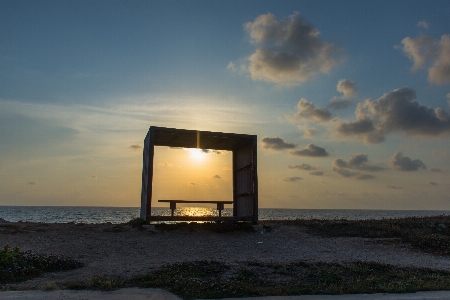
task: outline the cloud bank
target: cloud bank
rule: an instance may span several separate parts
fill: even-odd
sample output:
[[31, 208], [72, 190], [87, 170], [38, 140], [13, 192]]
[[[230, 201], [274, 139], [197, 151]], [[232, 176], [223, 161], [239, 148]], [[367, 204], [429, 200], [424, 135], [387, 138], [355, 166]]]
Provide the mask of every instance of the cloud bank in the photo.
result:
[[335, 131], [338, 135], [345, 136], [352, 136], [358, 139], [362, 139], [366, 144], [379, 143], [384, 141], [388, 133], [396, 131], [402, 132], [414, 136], [436, 136], [441, 134], [450, 132], [450, 120], [449, 113], [440, 107], [434, 109], [429, 107], [422, 106], [416, 100], [416, 92], [412, 89], [404, 87], [385, 94], [377, 100], [368, 99], [364, 102], [359, 103], [355, 112], [357, 118], [353, 121], [345, 122], [337, 122]]
[[248, 32], [252, 43], [258, 46], [255, 51], [248, 59], [248, 64], [247, 69], [250, 74], [252, 79], [262, 81], [279, 84], [285, 86], [293, 86], [298, 85], [319, 73], [328, 73], [332, 67], [342, 59], [341, 51], [339, 47], [333, 44], [322, 41], [319, 37], [320, 32], [316, 29], [305, 19], [297, 12], [286, 18], [280, 19], [270, 13], [264, 14], [257, 17], [253, 22], [249, 22], [245, 24], [245, 28]]

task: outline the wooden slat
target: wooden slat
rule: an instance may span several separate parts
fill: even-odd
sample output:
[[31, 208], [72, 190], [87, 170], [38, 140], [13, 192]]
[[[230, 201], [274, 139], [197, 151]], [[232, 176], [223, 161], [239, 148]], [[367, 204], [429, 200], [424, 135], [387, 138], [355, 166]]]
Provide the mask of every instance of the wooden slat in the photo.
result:
[[214, 204], [220, 203], [227, 204], [233, 204], [233, 201], [215, 201], [209, 200], [205, 201], [199, 200], [158, 200], [158, 202], [166, 202], [183, 203], [197, 203]]

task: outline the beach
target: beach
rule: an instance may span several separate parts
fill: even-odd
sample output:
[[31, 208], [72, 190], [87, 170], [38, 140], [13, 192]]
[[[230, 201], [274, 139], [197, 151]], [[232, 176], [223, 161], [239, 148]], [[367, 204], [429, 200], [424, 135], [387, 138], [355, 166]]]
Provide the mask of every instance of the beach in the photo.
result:
[[83, 262], [84, 267], [68, 271], [47, 273], [39, 277], [11, 285], [19, 289], [34, 288], [41, 288], [50, 282], [62, 287], [66, 282], [78, 282], [88, 280], [95, 276], [130, 278], [136, 275], [142, 275], [150, 270], [170, 263], [200, 260], [212, 260], [234, 265], [250, 261], [285, 263], [298, 261], [320, 262], [371, 261], [405, 267], [424, 267], [433, 269], [450, 270], [450, 260], [444, 256], [421, 252], [407, 244], [402, 243], [396, 239], [384, 239], [349, 237], [324, 237], [308, 233], [307, 229], [290, 223], [267, 221], [253, 227], [252, 231], [233, 231], [217, 232], [208, 230], [203, 226], [190, 226], [180, 227], [174, 230], [168, 229], [158, 230], [151, 226], [141, 229], [125, 224], [90, 224], [58, 223], [2, 222], [0, 228], [0, 246], [17, 246], [24, 250], [48, 254], [61, 254]]

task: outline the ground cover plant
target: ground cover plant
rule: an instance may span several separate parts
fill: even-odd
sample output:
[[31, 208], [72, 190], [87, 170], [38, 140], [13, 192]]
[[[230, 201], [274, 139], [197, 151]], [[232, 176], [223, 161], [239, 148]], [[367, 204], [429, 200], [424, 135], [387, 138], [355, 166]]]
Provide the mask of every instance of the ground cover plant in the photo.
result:
[[393, 219], [369, 220], [299, 220], [291, 221], [290, 223], [307, 227], [311, 232], [325, 236], [347, 236], [373, 238], [397, 238], [406, 243], [418, 248], [422, 251], [445, 255], [450, 255], [450, 216], [436, 216], [434, 217], [416, 217]]
[[82, 263], [62, 255], [49, 255], [38, 253], [33, 253], [30, 251], [20, 251], [19, 247], [12, 248], [6, 245], [0, 252], [0, 284], [22, 281], [39, 275], [44, 272], [59, 271], [74, 269], [82, 266]]
[[145, 287], [160, 288], [167, 290], [184, 299], [198, 299], [259, 296], [277, 296], [323, 294], [385, 293], [400, 293], [420, 291], [450, 289], [450, 272], [433, 270], [421, 268], [404, 268], [373, 262], [357, 262], [327, 263], [323, 262], [309, 263], [301, 261], [283, 264], [278, 263], [246, 262], [236, 265], [229, 265], [222, 262], [212, 261], [195, 261], [168, 265], [152, 271], [145, 275], [136, 277], [129, 284]]

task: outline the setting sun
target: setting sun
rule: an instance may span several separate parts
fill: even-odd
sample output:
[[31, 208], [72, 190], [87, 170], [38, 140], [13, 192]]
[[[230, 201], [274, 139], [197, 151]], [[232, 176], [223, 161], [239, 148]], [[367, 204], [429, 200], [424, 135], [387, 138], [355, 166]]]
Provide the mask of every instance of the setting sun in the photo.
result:
[[188, 151], [193, 159], [197, 161], [204, 161], [206, 157], [207, 152], [206, 154], [202, 149], [194, 148], [189, 148]]

